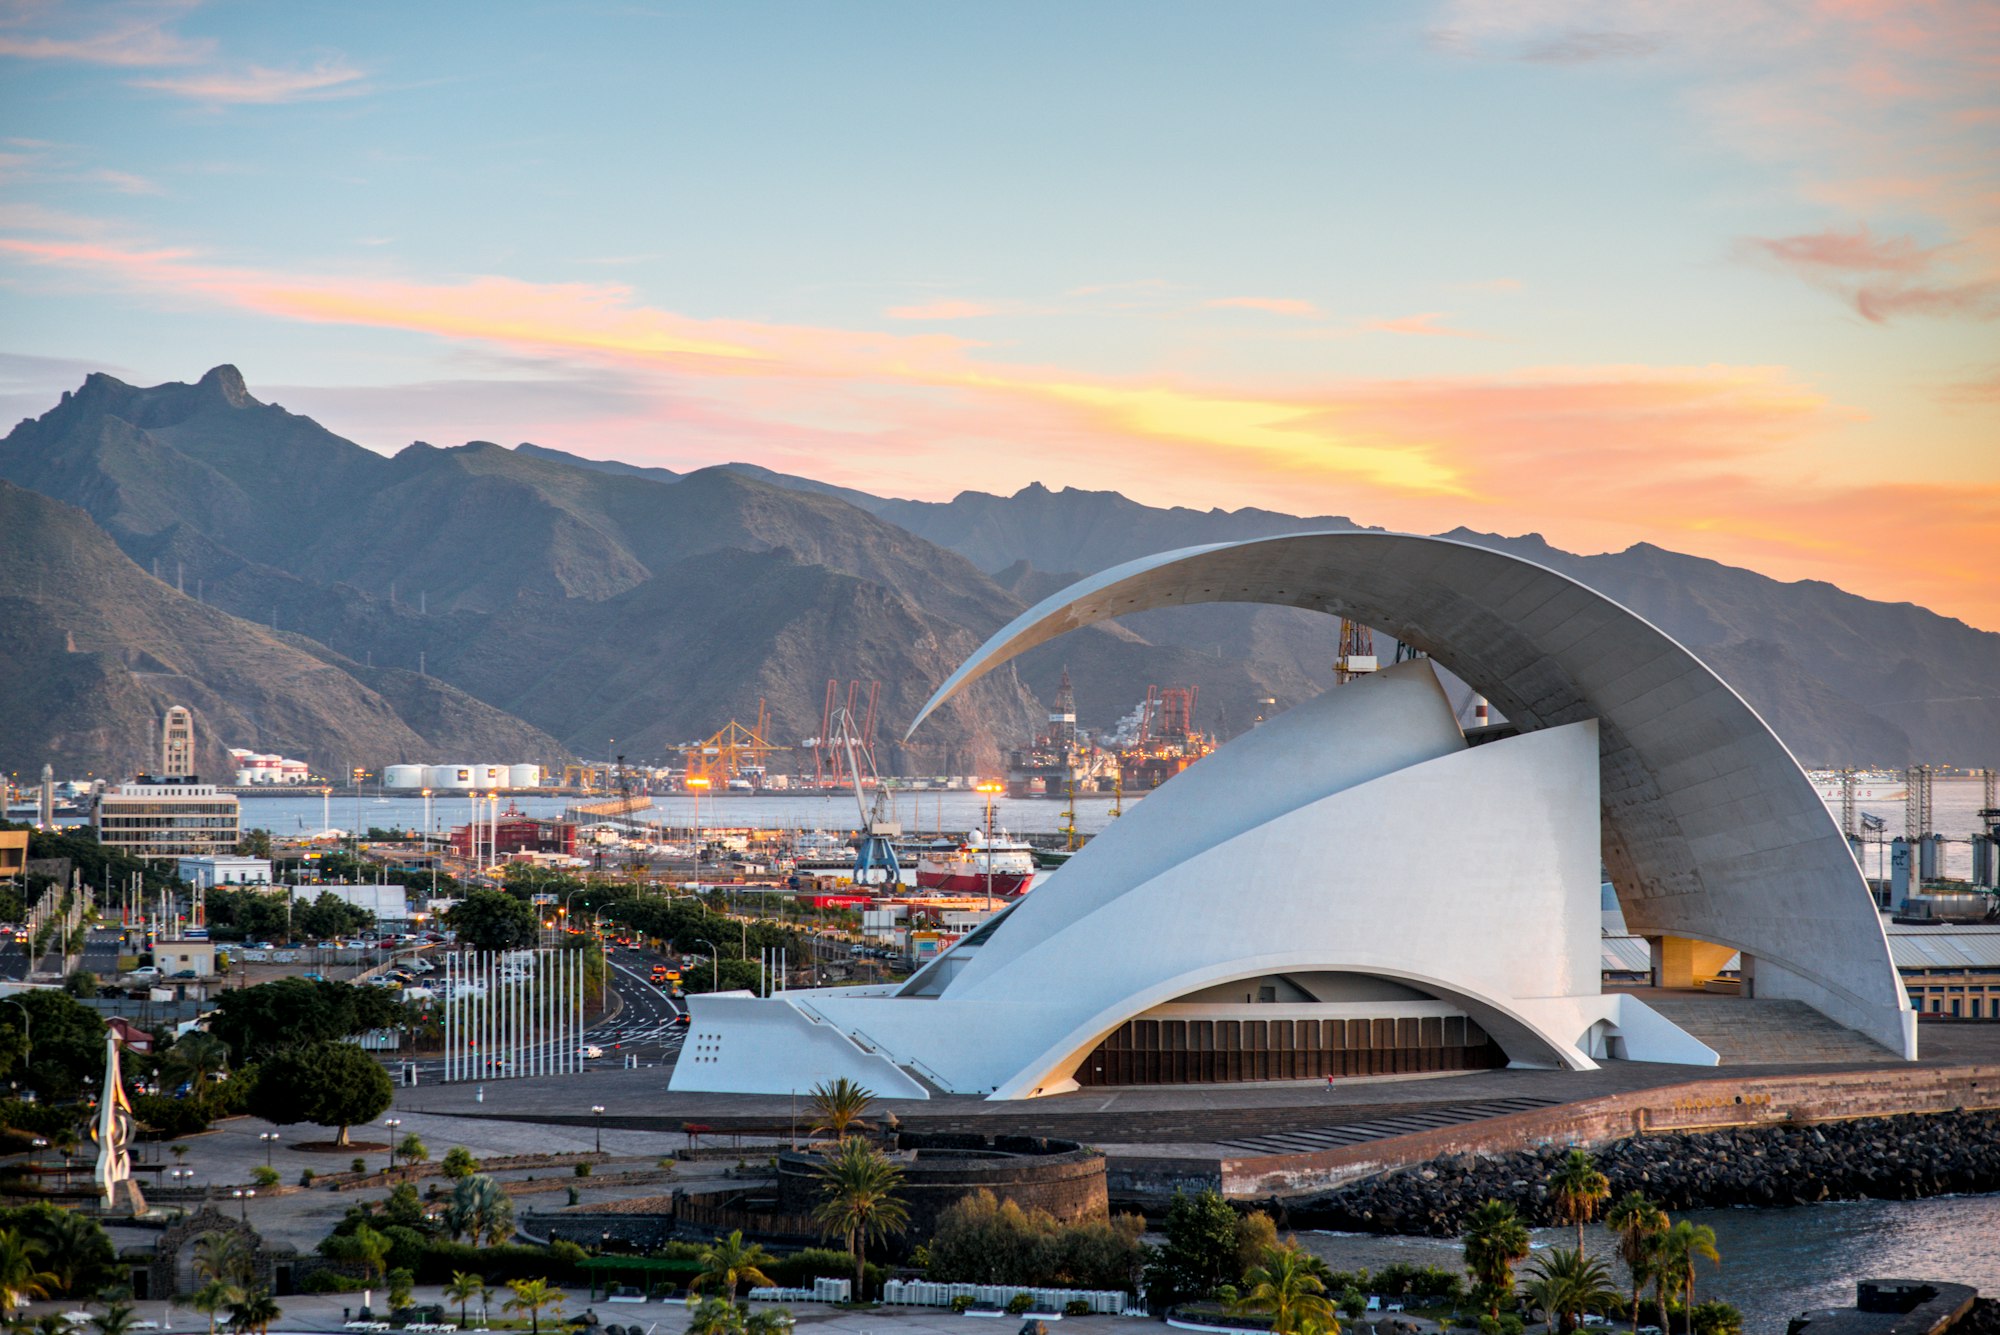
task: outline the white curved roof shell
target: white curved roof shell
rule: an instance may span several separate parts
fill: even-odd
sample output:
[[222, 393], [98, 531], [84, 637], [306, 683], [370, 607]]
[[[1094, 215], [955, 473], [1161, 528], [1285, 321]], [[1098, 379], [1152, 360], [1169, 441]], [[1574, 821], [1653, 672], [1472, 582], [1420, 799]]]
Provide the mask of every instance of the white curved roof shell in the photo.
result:
[[1916, 1055], [1916, 1028], [1875, 907], [1849, 846], [1796, 761], [1758, 715], [1692, 653], [1633, 612], [1557, 572], [1500, 552], [1446, 539], [1396, 534], [1345, 532], [1304, 534], [1172, 551], [1105, 570], [1043, 601], [996, 634], [942, 686], [910, 730], [967, 685], [1019, 654], [1072, 629], [1122, 615], [1181, 604], [1231, 601], [1289, 605], [1352, 618], [1416, 646], [1482, 693], [1524, 734], [1596, 719], [1600, 752], [1602, 854], [1631, 932], [1682, 936], [1729, 946], [1753, 958], [1756, 995], [1801, 1000], [1909, 1058]]

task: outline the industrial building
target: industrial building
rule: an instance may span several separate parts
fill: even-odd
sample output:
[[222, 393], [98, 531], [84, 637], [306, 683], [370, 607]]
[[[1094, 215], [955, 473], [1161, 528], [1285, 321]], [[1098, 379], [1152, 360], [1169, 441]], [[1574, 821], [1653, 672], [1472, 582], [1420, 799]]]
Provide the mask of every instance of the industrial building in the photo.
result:
[[[775, 1093], [844, 1075], [890, 1096], [925, 1098], [934, 1090], [1021, 1099], [1105, 1083], [1198, 1083], [1521, 1065], [1590, 1069], [1611, 1058], [1713, 1065], [1719, 1053], [1632, 992], [1601, 985], [1600, 867], [1660, 989], [1691, 989], [1717, 955], [1737, 955], [1744, 998], [1803, 1004], [1903, 1058], [1916, 1056], [1916, 1021], [1871, 896], [1844, 837], [1803, 772], [1762, 720], [1693, 654], [1633, 613], [1558, 573], [1506, 554], [1441, 538], [1332, 532], [1192, 548], [1114, 567], [1047, 599], [998, 633], [942, 686], [916, 723], [984, 674], [1068, 630], [1119, 615], [1208, 600], [1302, 606], [1386, 630], [1423, 657], [1364, 674], [1262, 724], [1176, 777], [1054, 871], [1043, 884], [899, 986], [697, 996], [673, 1089]], [[1487, 698], [1505, 721], [1464, 733], [1430, 660]]]
[[381, 782], [384, 789], [398, 791], [419, 791], [427, 788], [438, 792], [534, 789], [543, 787], [543, 770], [538, 764], [524, 763], [509, 764], [450, 763], [437, 765], [399, 764], [385, 766]]

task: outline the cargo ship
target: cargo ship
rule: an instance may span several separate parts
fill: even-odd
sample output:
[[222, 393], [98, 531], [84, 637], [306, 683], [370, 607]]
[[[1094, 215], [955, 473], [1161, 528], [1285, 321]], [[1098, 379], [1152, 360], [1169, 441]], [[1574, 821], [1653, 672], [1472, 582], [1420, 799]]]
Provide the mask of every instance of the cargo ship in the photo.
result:
[[962, 841], [927, 848], [917, 857], [916, 881], [919, 888], [954, 895], [986, 895], [1008, 898], [1024, 895], [1031, 887], [1037, 869], [1032, 848], [1028, 844], [999, 832], [989, 846], [983, 833], [974, 830]]

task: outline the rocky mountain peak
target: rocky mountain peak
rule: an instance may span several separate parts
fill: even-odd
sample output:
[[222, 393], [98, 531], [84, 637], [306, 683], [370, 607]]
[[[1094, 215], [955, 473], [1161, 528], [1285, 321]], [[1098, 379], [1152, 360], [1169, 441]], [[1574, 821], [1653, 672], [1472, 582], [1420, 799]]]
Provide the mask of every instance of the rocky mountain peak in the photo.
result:
[[254, 406], [259, 402], [253, 398], [239, 369], [231, 364], [220, 364], [203, 375], [197, 385], [197, 389], [212, 397], [218, 397], [230, 407], [239, 408]]

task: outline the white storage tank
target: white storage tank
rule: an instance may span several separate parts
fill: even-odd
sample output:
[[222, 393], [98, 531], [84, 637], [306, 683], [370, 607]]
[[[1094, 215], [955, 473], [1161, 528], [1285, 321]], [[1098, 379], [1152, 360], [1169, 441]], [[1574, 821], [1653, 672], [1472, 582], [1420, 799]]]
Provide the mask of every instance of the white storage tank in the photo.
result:
[[473, 787], [475, 766], [465, 763], [448, 763], [429, 767], [429, 786], [435, 789], [464, 791]]
[[506, 766], [487, 764], [477, 766], [477, 787], [487, 790], [497, 790], [508, 786], [508, 770]]
[[420, 790], [428, 785], [428, 767], [416, 764], [395, 764], [384, 767], [382, 783], [384, 788], [398, 790]]
[[533, 764], [514, 764], [508, 767], [508, 786], [517, 789], [534, 789], [542, 786], [541, 767]]

